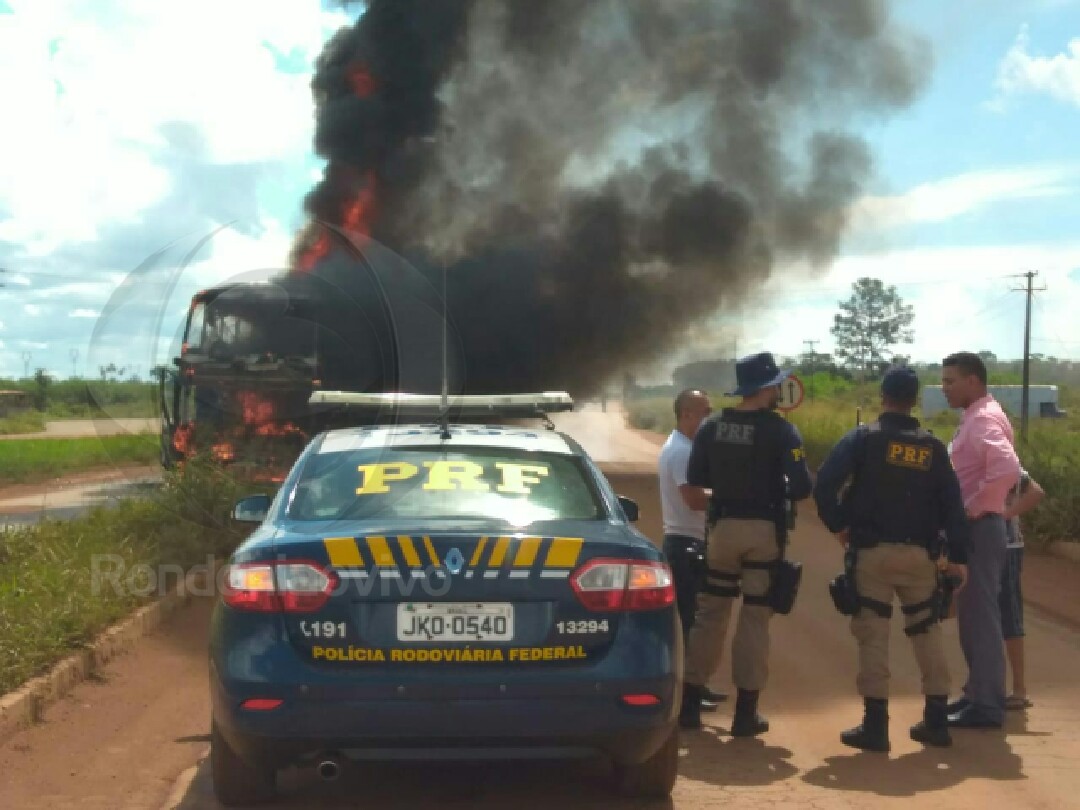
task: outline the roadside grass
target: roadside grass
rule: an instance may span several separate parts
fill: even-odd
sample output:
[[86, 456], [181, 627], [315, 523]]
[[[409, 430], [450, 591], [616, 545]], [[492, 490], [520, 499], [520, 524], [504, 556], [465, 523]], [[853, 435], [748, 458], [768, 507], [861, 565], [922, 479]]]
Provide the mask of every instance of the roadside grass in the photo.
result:
[[[1041, 505], [1023, 518], [1024, 536], [1035, 546], [1061, 541], [1080, 542], [1080, 413], [1072, 400], [1065, 399], [1071, 407], [1066, 419], [1031, 419], [1027, 444], [1021, 442], [1019, 424], [1015, 425], [1018, 451], [1023, 465], [1047, 492], [1047, 497]], [[856, 425], [857, 413], [865, 423], [877, 417], [879, 402], [875, 386], [860, 386], [825, 399], [808, 400], [788, 416], [801, 432], [811, 470], [816, 470], [841, 436]], [[666, 434], [675, 427], [670, 399], [652, 398], [632, 401], [627, 406], [629, 423], [632, 427]], [[947, 444], [950, 440], [959, 421], [957, 413], [947, 412], [924, 421], [924, 425]], [[735, 403], [731, 398], [713, 398], [714, 409]]]
[[36, 526], [0, 531], [0, 694], [15, 688], [72, 652], [88, 644], [99, 633], [137, 607], [156, 598], [177, 584], [181, 571], [206, 562], [208, 557], [226, 557], [248, 531], [230, 521], [229, 514], [235, 499], [266, 488], [243, 486], [214, 465], [189, 463], [183, 473], [169, 473], [162, 488], [150, 497], [97, 508], [85, 517], [68, 521], [48, 521]]
[[40, 432], [45, 430], [45, 416], [37, 410], [27, 410], [0, 420], [0, 435], [11, 435]]
[[74, 438], [38, 438], [0, 441], [0, 484], [31, 483], [57, 476], [94, 468], [125, 464], [152, 463], [160, 458], [160, 438], [155, 434], [126, 434], [113, 436]]

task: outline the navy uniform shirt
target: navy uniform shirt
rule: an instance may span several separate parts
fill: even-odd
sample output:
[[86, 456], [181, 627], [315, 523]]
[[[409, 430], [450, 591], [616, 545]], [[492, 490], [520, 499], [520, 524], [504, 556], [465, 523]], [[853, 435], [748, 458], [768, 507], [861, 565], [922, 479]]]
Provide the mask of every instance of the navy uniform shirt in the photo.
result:
[[[795, 426], [778, 416], [774, 416], [780, 423], [782, 456], [781, 465], [788, 482], [788, 497], [793, 501], [801, 500], [809, 496], [812, 490], [812, 482], [809, 469], [807, 465], [801, 437]], [[695, 436], [687, 470], [687, 483], [693, 486], [708, 488], [713, 487], [713, 480], [710, 474], [710, 448], [716, 440], [716, 435], [723, 413], [709, 418], [703, 423]], [[722, 493], [714, 493], [714, 498], [722, 497]]]
[[[847, 432], [830, 452], [819, 470], [813, 493], [821, 519], [828, 529], [835, 533], [852, 528], [853, 522], [859, 523], [860, 515], [853, 515], [849, 499], [841, 497], [841, 492], [854, 476], [861, 447], [860, 435], [865, 435], [866, 428], [857, 428]], [[928, 473], [932, 478], [930, 492], [934, 502], [927, 505], [939, 518], [940, 524], [937, 528], [944, 531], [948, 539], [949, 560], [956, 563], [966, 563], [969, 529], [958, 479], [948, 460], [947, 452], [939, 440], [934, 439], [935, 444], [941, 445], [939, 452], [934, 452]], [[918, 420], [910, 416], [887, 412], [878, 417], [884, 430], [911, 431], [919, 428]]]

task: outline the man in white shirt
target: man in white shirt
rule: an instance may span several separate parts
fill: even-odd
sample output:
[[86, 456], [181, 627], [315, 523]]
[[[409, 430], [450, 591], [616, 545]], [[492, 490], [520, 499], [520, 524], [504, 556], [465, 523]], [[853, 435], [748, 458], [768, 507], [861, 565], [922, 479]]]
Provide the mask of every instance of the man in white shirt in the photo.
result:
[[[679, 393], [674, 402], [676, 426], [661, 449], [658, 466], [664, 537], [663, 549], [672, 568], [677, 597], [677, 604], [685, 636], [693, 625], [698, 591], [704, 583], [706, 571], [705, 554], [705, 512], [693, 510], [686, 504], [681, 490], [687, 486], [687, 466], [692, 446], [692, 439], [701, 423], [711, 413], [711, 405], [707, 395], [700, 390], [688, 389]], [[702, 699], [702, 708], [714, 708], [717, 701], [725, 699], [724, 695], [706, 690]]]

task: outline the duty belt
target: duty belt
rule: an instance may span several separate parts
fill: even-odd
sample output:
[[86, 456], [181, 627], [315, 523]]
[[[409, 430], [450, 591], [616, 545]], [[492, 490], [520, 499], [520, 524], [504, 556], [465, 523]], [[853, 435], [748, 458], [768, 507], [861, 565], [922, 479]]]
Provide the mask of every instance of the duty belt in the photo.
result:
[[765, 506], [750, 504], [743, 505], [739, 504], [718, 505], [714, 504], [712, 509], [715, 519], [756, 519], [774, 521], [781, 508], [779, 505]]

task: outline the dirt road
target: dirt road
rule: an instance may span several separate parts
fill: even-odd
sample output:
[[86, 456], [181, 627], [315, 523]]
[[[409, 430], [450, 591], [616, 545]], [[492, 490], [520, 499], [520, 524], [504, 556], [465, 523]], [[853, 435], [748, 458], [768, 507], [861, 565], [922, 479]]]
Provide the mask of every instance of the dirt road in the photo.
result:
[[[669, 807], [690, 810], [718, 808], [834, 808], [899, 807], [916, 799], [934, 808], [1072, 808], [1078, 806], [1080, 771], [1074, 765], [1080, 755], [1080, 633], [1077, 626], [1033, 609], [1028, 614], [1029, 683], [1036, 705], [1025, 715], [1011, 715], [1006, 732], [956, 732], [954, 749], [928, 752], [908, 740], [906, 729], [921, 713], [916, 670], [907, 640], [896, 624], [893, 637], [892, 755], [857, 754], [839, 744], [838, 733], [859, 718], [860, 704], [854, 693], [855, 647], [843, 620], [833, 609], [825, 588], [840, 563], [836, 542], [805, 509], [792, 543], [792, 555], [806, 564], [803, 592], [793, 615], [773, 620], [772, 680], [762, 702], [774, 728], [760, 740], [733, 740], [727, 733], [730, 705], [709, 717], [705, 732], [684, 734], [681, 776]], [[198, 602], [130, 655], [115, 662], [101, 682], [86, 685], [49, 713], [46, 722], [0, 745], [0, 808], [149, 808], [216, 809], [204, 756], [208, 726], [205, 650], [209, 605]], [[283, 797], [274, 807], [301, 808], [377, 807], [381, 810], [421, 810], [448, 805], [473, 808], [629, 808], [643, 805], [611, 799], [600, 766], [516, 763], [507, 765], [434, 765], [366, 766], [327, 786], [297, 771], [282, 775]], [[638, 500], [643, 509], [642, 529], [656, 538], [657, 493], [646, 455], [628, 460], [609, 475], [617, 490]], [[574, 414], [580, 441], [635, 448], [640, 437], [619, 429], [616, 414]], [[965, 673], [953, 622], [946, 629], [955, 682]], [[1037, 586], [1038, 565], [1027, 571], [1029, 590]], [[1076, 592], [1074, 588], [1060, 595], [1064, 604]]]
[[32, 524], [44, 518], [63, 520], [85, 513], [93, 506], [107, 504], [146, 492], [157, 486], [161, 480], [161, 468], [157, 465], [124, 465], [102, 470], [85, 471], [34, 484], [9, 485], [0, 489], [0, 527]]

